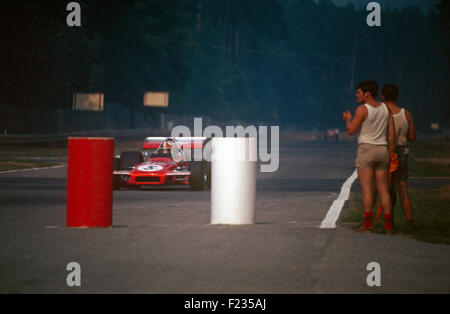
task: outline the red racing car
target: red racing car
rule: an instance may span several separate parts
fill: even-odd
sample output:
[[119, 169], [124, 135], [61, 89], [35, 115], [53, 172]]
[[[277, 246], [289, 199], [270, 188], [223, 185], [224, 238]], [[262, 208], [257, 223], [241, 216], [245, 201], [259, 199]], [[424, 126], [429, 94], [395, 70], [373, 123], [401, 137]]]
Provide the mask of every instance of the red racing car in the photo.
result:
[[[203, 158], [203, 151], [208, 140], [207, 138], [199, 137], [163, 138], [165, 137], [148, 137], [145, 141], [142, 148], [142, 152], [136, 151], [125, 151], [120, 156], [114, 158], [114, 189], [117, 190], [124, 186], [130, 187], [153, 186], [182, 185], [189, 186], [194, 190], [203, 190], [206, 185], [209, 189], [211, 185], [211, 170], [210, 163]], [[194, 157], [201, 156], [201, 161], [194, 161]]]

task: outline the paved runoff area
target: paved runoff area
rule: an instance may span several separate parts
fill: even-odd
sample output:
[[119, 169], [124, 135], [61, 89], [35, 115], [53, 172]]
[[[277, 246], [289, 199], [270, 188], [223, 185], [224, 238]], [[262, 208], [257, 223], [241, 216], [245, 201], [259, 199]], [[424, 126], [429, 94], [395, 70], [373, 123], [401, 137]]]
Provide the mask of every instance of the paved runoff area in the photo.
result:
[[[113, 227], [104, 229], [67, 228], [65, 224], [66, 212], [66, 167], [0, 174], [0, 293], [89, 293], [250, 294], [352, 293], [448, 293], [450, 289], [450, 246], [425, 243], [400, 237], [375, 234], [360, 234], [339, 225], [335, 228], [321, 229], [321, 224], [333, 203], [338, 197], [344, 183], [354, 171], [356, 143], [294, 142], [280, 143], [280, 167], [276, 173], [257, 173], [256, 224], [239, 226], [211, 225], [210, 190], [192, 192], [185, 188], [159, 188], [115, 191], [113, 197]], [[67, 279], [72, 272], [66, 266], [75, 261], [80, 267], [79, 286], [68, 286]], [[370, 287], [368, 280], [372, 275], [368, 263], [379, 264], [378, 285]], [[357, 179], [352, 185], [352, 193], [359, 190], [359, 183]]]

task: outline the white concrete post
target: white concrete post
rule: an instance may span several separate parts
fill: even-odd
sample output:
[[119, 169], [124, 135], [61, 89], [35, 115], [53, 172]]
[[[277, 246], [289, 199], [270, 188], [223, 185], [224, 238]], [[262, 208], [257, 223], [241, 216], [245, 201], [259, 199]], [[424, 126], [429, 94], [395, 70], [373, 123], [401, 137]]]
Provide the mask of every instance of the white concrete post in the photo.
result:
[[211, 146], [212, 154], [211, 159], [212, 173], [211, 196], [211, 224], [253, 224], [255, 213], [256, 177], [257, 145], [256, 138], [224, 138], [214, 137], [211, 142]]

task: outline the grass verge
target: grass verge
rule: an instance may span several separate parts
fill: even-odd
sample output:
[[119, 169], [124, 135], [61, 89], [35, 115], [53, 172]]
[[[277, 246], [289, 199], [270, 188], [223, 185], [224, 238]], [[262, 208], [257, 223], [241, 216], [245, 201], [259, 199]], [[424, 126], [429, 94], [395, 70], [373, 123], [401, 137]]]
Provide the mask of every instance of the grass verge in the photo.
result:
[[[67, 153], [68, 151], [66, 147], [29, 147], [7, 146], [0, 146], [0, 158], [7, 159], [21, 158], [30, 157], [59, 157], [63, 158], [67, 157]], [[127, 150], [141, 150], [143, 141], [116, 141], [114, 145], [114, 153], [115, 155]]]
[[18, 157], [24, 158], [23, 157], [67, 157], [67, 148], [49, 148], [45, 147], [39, 148], [16, 147], [2, 146], [0, 149], [0, 158], [6, 158], [10, 159]]
[[450, 177], [450, 141], [442, 139], [440, 140], [419, 141], [410, 143], [408, 145], [410, 149], [409, 158], [409, 177]]
[[57, 165], [54, 163], [44, 162], [24, 161], [0, 161], [0, 172], [14, 170], [27, 169], [34, 168], [47, 167]]
[[[438, 189], [410, 189], [409, 193], [411, 198], [412, 206], [412, 211], [415, 223], [415, 227], [412, 228], [407, 225], [405, 216], [398, 202], [393, 210], [394, 234], [427, 242], [446, 244], [450, 244], [450, 208], [448, 205], [450, 201], [450, 185], [445, 185]], [[362, 223], [363, 210], [361, 194], [359, 192], [353, 194], [347, 203], [344, 214], [339, 222], [343, 225], [354, 229]], [[384, 233], [384, 221], [381, 215], [379, 222], [374, 224], [374, 233]], [[374, 210], [374, 218], [376, 212]]]

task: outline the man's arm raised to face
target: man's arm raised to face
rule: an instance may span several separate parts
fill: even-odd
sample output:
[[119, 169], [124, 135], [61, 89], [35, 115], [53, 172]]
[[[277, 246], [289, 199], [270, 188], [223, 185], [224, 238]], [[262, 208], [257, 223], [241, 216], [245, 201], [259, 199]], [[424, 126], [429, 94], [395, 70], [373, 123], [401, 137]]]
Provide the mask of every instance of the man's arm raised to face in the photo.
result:
[[347, 111], [343, 114], [343, 118], [346, 122], [346, 130], [349, 135], [352, 135], [359, 131], [363, 122], [367, 117], [367, 108], [363, 105], [359, 105], [355, 111], [355, 115], [352, 120], [351, 112]]

